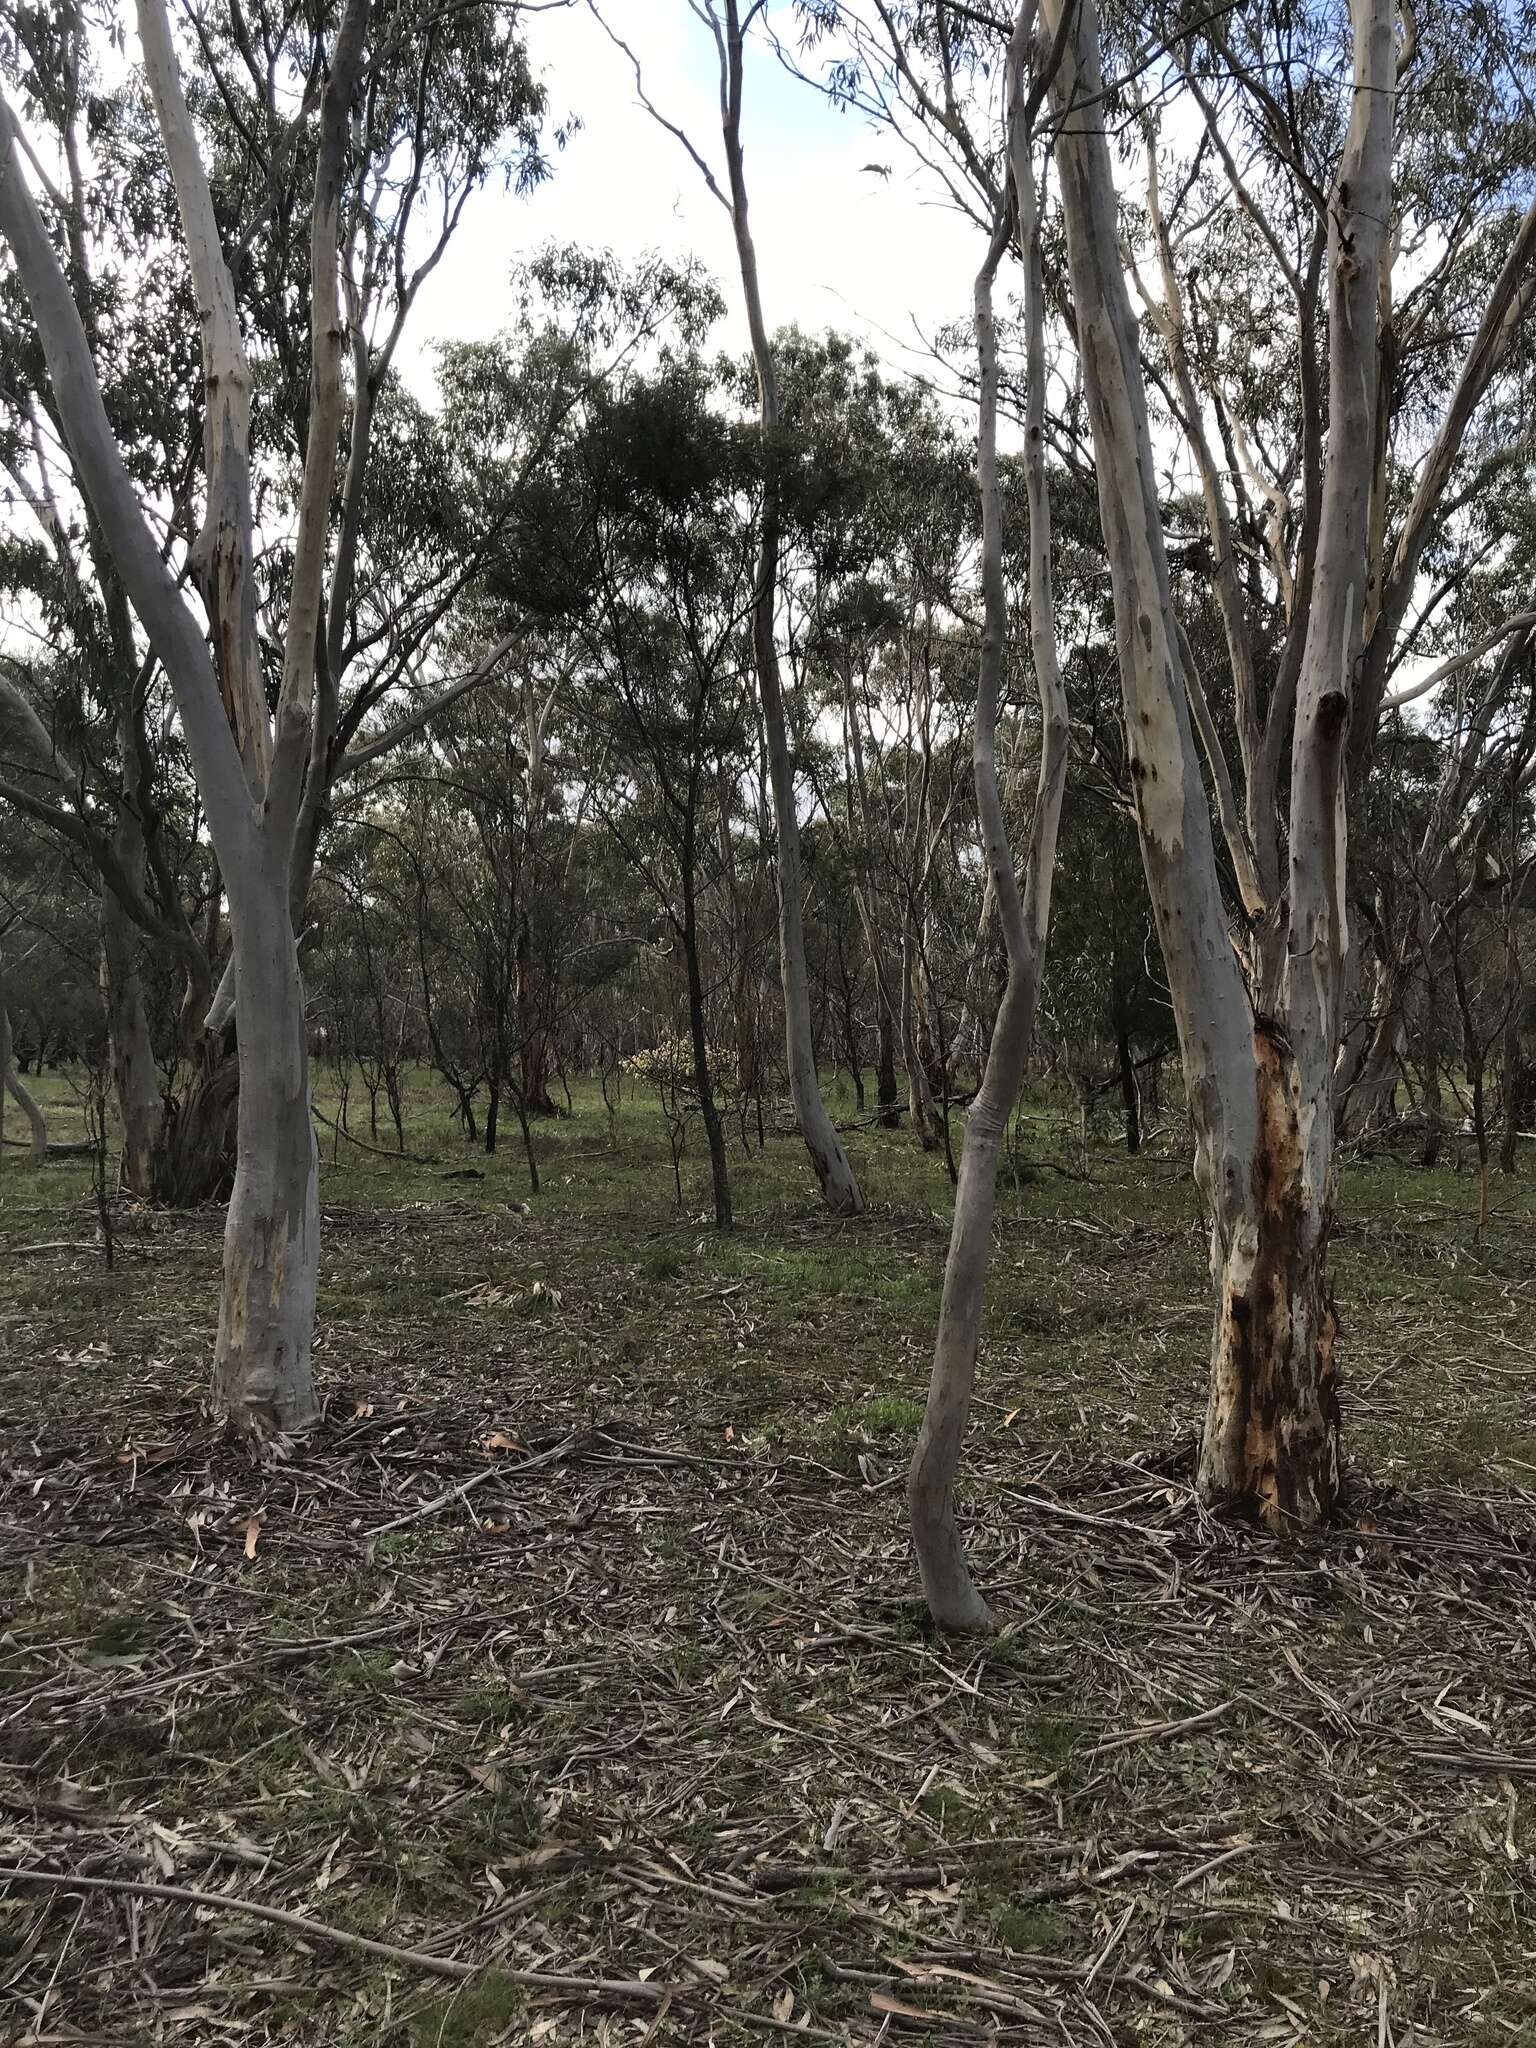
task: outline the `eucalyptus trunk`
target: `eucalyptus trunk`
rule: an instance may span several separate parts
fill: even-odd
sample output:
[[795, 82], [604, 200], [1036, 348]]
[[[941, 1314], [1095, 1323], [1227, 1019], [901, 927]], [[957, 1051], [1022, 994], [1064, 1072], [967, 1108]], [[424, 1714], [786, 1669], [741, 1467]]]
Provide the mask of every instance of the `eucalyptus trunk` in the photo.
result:
[[727, 0], [722, 71], [722, 121], [729, 177], [729, 203], [759, 390], [763, 475], [760, 540], [752, 618], [754, 660], [762, 708], [775, 823], [779, 933], [789, 1087], [797, 1120], [826, 1206], [836, 1215], [862, 1214], [865, 1205], [852, 1166], [825, 1106], [817, 1072], [804, 942], [800, 831], [775, 635], [780, 538], [779, 405], [773, 354], [764, 317], [755, 248], [749, 226], [741, 131], [743, 68], [742, 30], [737, 0]]
[[[1258, 1136], [1250, 1191], [1256, 1226], [1251, 1256], [1247, 1229], [1234, 1233], [1230, 1281], [1221, 1289], [1199, 1480], [1206, 1499], [1254, 1506], [1275, 1526], [1311, 1526], [1332, 1514], [1340, 1480], [1337, 1325], [1326, 1271], [1336, 1201], [1334, 1085], [1348, 963], [1346, 756], [1355, 679], [1365, 645], [1379, 372], [1378, 333], [1391, 205], [1395, 12], [1386, 0], [1352, 0], [1353, 92], [1351, 116], [1329, 210], [1329, 421], [1319, 536], [1292, 735], [1288, 894], [1289, 932], [1282, 992], [1284, 1031], [1256, 1020]], [[1246, 1304], [1253, 1320], [1244, 1328], [1233, 1311]]]
[[173, 694], [229, 901], [239, 1057], [239, 1159], [226, 1222], [224, 1280], [212, 1390], [214, 1406], [240, 1434], [262, 1441], [289, 1437], [315, 1420], [311, 1348], [318, 1265], [317, 1156], [310, 1115], [303, 992], [290, 911], [295, 831], [311, 756], [317, 638], [323, 602], [332, 491], [344, 405], [338, 249], [352, 110], [362, 76], [368, 0], [346, 0], [336, 29], [319, 109], [310, 229], [310, 413], [287, 598], [278, 716], [271, 722], [254, 645], [258, 597], [251, 546], [249, 375], [214, 202], [184, 93], [164, 0], [139, 0], [137, 15], [145, 71], [180, 213], [204, 356], [207, 519], [195, 553], [215, 635], [212, 650], [148, 522], [109, 420], [75, 298], [27, 183], [13, 114], [0, 99], [0, 227], [30, 305], [75, 477]]
[[121, 1130], [121, 1183], [127, 1191], [143, 1199], [155, 1195], [157, 1157], [163, 1126], [162, 1094], [150, 1034], [140, 961], [141, 936], [109, 887], [101, 891], [101, 987], [108, 1032], [110, 1065]]
[[1367, 547], [1373, 467], [1380, 270], [1390, 204], [1394, 18], [1384, 0], [1354, 0], [1353, 109], [1329, 210], [1329, 428], [1318, 550], [1294, 710], [1286, 940], [1261, 1014], [1256, 1014], [1233, 951], [1190, 714], [1191, 683], [1173, 609], [1139, 349], [1119, 247], [1117, 198], [1105, 132], [1096, 4], [1084, 0], [1064, 25], [1064, 0], [1045, 0], [1046, 24], [1063, 49], [1052, 90], [1062, 118], [1058, 150], [1073, 296], [1113, 594], [1131, 773], [1150, 895], [1172, 996], [1196, 1141], [1196, 1173], [1210, 1220], [1216, 1306], [1199, 1486], [1207, 1500], [1253, 1511], [1275, 1526], [1313, 1525], [1333, 1509], [1339, 1476], [1336, 1328], [1326, 1272], [1334, 1205], [1334, 1079], [1347, 948], [1344, 750], [1367, 613]]
[[27, 1119], [31, 1136], [31, 1159], [34, 1164], [44, 1163], [47, 1154], [48, 1130], [46, 1116], [20, 1078], [14, 1057], [12, 1033], [8, 1012], [0, 1002], [0, 1160], [3, 1160], [5, 1096], [14, 1099]]
[[311, 1428], [318, 1414], [312, 1378], [311, 1352], [319, 1263], [318, 1158], [311, 1112], [303, 988], [290, 912], [287, 861], [275, 856], [239, 880], [239, 911], [234, 917], [239, 1090], [237, 1165], [226, 1219], [223, 1287], [213, 1379], [214, 1405], [242, 1435], [258, 1440], [286, 1440]]
[[998, 1157], [1020, 1089], [1037, 1008], [1068, 754], [1068, 715], [1055, 648], [1050, 523], [1044, 459], [1043, 293], [1032, 148], [1022, 101], [1035, 0], [1024, 0], [1010, 41], [1008, 70], [1010, 157], [1024, 264], [1029, 393], [1026, 429], [1032, 651], [1042, 716], [1042, 747], [1033, 821], [1022, 887], [1010, 850], [996, 764], [998, 710], [1007, 664], [1003, 523], [997, 456], [998, 361], [993, 310], [993, 279], [1009, 237], [1009, 214], [1002, 212], [974, 287], [974, 323], [979, 364], [978, 475], [981, 503], [984, 618], [973, 741], [973, 765], [982, 845], [1007, 949], [1008, 978], [991, 1037], [984, 1075], [967, 1119], [925, 1413], [908, 1475], [907, 1494], [915, 1548], [928, 1607], [940, 1627], [963, 1631], [989, 1630], [993, 1618], [969, 1571], [955, 1509], [955, 1481], [973, 1393], [994, 1215]]

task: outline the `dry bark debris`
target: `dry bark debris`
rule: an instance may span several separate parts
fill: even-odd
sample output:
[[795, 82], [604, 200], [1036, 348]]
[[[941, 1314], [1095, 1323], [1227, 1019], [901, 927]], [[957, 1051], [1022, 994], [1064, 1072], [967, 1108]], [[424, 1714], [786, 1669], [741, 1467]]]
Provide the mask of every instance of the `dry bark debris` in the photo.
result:
[[[891, 1457], [876, 1449], [850, 1474], [813, 1455], [725, 1436], [725, 1400], [683, 1380], [678, 1404], [628, 1394], [612, 1357], [588, 1348], [557, 1376], [547, 1361], [563, 1330], [546, 1291], [486, 1370], [481, 1346], [389, 1363], [289, 1466], [256, 1476], [198, 1427], [177, 1366], [148, 1366], [96, 1437], [65, 1414], [4, 1458], [0, 1544], [12, 1569], [0, 1614], [0, 1862], [108, 1888], [0, 1881], [0, 2037], [45, 2040], [316, 2043], [598, 2039], [871, 2041], [1455, 2043], [1499, 2038], [1525, 2024], [1533, 1895], [1528, 1777], [1536, 1760], [1536, 1499], [1443, 1492], [1369, 1501], [1355, 1528], [1291, 1549], [1208, 1520], [1179, 1460], [1025, 1457], [1013, 1428], [977, 1432], [969, 1546], [1007, 1632], [981, 1648], [936, 1640], [920, 1622]], [[691, 1314], [727, 1321], [752, 1303], [734, 1284]], [[254, 1921], [239, 1901], [320, 1924], [318, 1932]], [[218, 1907], [128, 1892], [124, 1885], [217, 1894]], [[417, 1957], [338, 1949], [337, 1931]], [[474, 1974], [437, 1984], [418, 1961]], [[437, 1284], [452, 1290], [447, 1223]]]

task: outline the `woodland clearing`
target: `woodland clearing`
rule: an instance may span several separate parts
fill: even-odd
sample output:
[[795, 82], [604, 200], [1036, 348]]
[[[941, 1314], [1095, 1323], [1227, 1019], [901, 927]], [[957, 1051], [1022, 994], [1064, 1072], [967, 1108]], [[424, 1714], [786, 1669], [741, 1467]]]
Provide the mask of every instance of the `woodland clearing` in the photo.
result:
[[[1479, 1243], [1475, 1177], [1366, 1161], [1346, 1173], [1336, 1254], [1354, 1490], [1346, 1526], [1291, 1545], [1211, 1518], [1193, 1496], [1190, 1420], [1207, 1357], [1203, 1237], [1179, 1137], [1129, 1159], [1032, 1104], [1006, 1164], [964, 1508], [973, 1562], [1004, 1625], [979, 1646], [936, 1636], [917, 1593], [899, 1483], [919, 1418], [950, 1198], [940, 1161], [870, 1127], [848, 1140], [871, 1210], [834, 1226], [813, 1212], [792, 1139], [734, 1156], [739, 1229], [727, 1239], [674, 1208], [666, 1143], [651, 1105], [627, 1099], [611, 1131], [593, 1090], [537, 1133], [544, 1191], [530, 1203], [517, 1149], [489, 1159], [446, 1137], [448, 1103], [416, 1076], [407, 1135], [432, 1163], [398, 1164], [343, 1144], [322, 1175], [326, 1238], [316, 1355], [325, 1419], [290, 1462], [258, 1472], [204, 1420], [221, 1216], [119, 1207], [115, 1270], [101, 1270], [85, 1160], [4, 1161], [1, 1210], [0, 1863], [58, 1880], [0, 1879], [0, 2028], [13, 2040], [327, 2043], [817, 2040], [1414, 2043], [1536, 2040], [1531, 1928], [1536, 1780], [1536, 1413], [1528, 1182], [1507, 1182]], [[55, 1135], [71, 1137], [72, 1086], [47, 1076]], [[708, 1209], [698, 1148], [683, 1169], [691, 1210]], [[308, 1930], [249, 1917], [244, 1902], [320, 1923]], [[216, 1903], [139, 1895], [135, 1885], [213, 1893]]]

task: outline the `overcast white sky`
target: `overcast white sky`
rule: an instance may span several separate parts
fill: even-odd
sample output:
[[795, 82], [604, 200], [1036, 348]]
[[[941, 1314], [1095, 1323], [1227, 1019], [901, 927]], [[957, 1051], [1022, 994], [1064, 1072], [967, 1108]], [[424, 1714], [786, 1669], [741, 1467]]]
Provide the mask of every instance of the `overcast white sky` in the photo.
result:
[[[893, 368], [921, 369], [922, 335], [969, 313], [971, 281], [980, 260], [977, 231], [946, 205], [897, 140], [788, 76], [766, 43], [753, 36], [746, 83], [744, 126], [752, 220], [769, 323], [841, 328], [867, 339]], [[548, 88], [552, 125], [575, 113], [585, 124], [555, 161], [552, 179], [527, 199], [495, 190], [478, 196], [439, 275], [423, 294], [415, 331], [418, 348], [434, 336], [485, 337], [510, 314], [509, 269], [548, 240], [609, 247], [626, 260], [654, 249], [672, 256], [696, 254], [722, 287], [731, 311], [716, 335], [721, 345], [747, 347], [728, 218], [683, 150], [637, 103], [631, 67], [580, 0], [571, 9], [526, 17], [530, 49]], [[646, 93], [662, 113], [682, 126], [721, 176], [716, 57], [709, 33], [683, 0], [605, 0], [606, 15], [642, 61]], [[872, 162], [890, 167], [888, 180], [861, 168]], [[773, 12], [790, 28], [790, 8], [780, 0]]]

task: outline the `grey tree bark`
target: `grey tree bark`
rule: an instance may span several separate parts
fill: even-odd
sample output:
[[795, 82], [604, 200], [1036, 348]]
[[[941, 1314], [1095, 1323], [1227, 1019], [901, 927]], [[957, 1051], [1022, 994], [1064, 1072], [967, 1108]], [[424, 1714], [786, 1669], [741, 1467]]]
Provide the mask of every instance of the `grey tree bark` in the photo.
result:
[[311, 1115], [303, 987], [289, 907], [288, 843], [257, 840], [250, 854], [259, 871], [230, 886], [231, 931], [238, 978], [237, 1016], [239, 1083], [236, 1174], [226, 1219], [223, 1282], [213, 1380], [213, 1405], [241, 1435], [259, 1440], [292, 1438], [310, 1428], [319, 1415], [310, 1365], [319, 1262], [318, 1157]]
[[1335, 1206], [1333, 1077], [1339, 1044], [1348, 947], [1346, 753], [1355, 681], [1366, 635], [1379, 371], [1378, 329], [1391, 213], [1396, 14], [1388, 0], [1352, 0], [1354, 104], [1329, 208], [1329, 427], [1318, 546], [1292, 735], [1287, 954], [1282, 993], [1290, 1056], [1282, 1065], [1283, 1097], [1261, 1102], [1266, 1128], [1255, 1172], [1261, 1194], [1260, 1258], [1276, 1265], [1270, 1324], [1257, 1353], [1240, 1327], [1214, 1362], [1200, 1466], [1201, 1487], [1209, 1498], [1258, 1499], [1272, 1518], [1315, 1522], [1332, 1511], [1339, 1480], [1336, 1326], [1325, 1259]]
[[368, 0], [348, 0], [334, 43], [321, 112], [311, 227], [311, 419], [289, 598], [282, 687], [274, 731], [249, 668], [245, 621], [254, 619], [250, 532], [248, 411], [243, 411], [239, 337], [209, 189], [180, 83], [163, 0], [139, 0], [140, 37], [188, 243], [210, 387], [209, 519], [200, 553], [216, 648], [214, 658], [149, 529], [106, 416], [79, 312], [26, 182], [10, 108], [0, 101], [0, 223], [31, 307], [77, 478], [175, 698], [227, 891], [234, 959], [240, 1076], [239, 1159], [226, 1221], [223, 1289], [213, 1379], [214, 1406], [242, 1437], [281, 1441], [309, 1427], [317, 1417], [310, 1356], [319, 1254], [317, 1162], [309, 1105], [303, 990], [289, 908], [295, 827], [311, 750], [316, 641], [342, 392], [338, 241], [348, 122], [360, 78]]
[[846, 1152], [824, 1105], [817, 1072], [804, 944], [800, 833], [775, 632], [780, 542], [780, 493], [778, 452], [779, 406], [775, 366], [763, 311], [755, 248], [750, 229], [742, 142], [743, 40], [738, 0], [725, 0], [724, 27], [711, 15], [721, 61], [722, 128], [728, 171], [728, 197], [759, 390], [763, 456], [763, 490], [758, 570], [752, 621], [755, 665], [763, 713], [775, 820], [781, 975], [784, 999], [788, 1079], [795, 1112], [825, 1203], [835, 1215], [862, 1214], [863, 1198]]
[[155, 1193], [156, 1159], [161, 1130], [162, 1096], [151, 1041], [140, 960], [141, 935], [108, 887], [101, 890], [101, 989], [108, 1030], [110, 1065], [121, 1127], [121, 1181], [128, 1191], [147, 1200]]
[[974, 321], [979, 362], [978, 473], [981, 498], [984, 619], [973, 749], [974, 774], [982, 843], [1008, 956], [1007, 983], [990, 1041], [985, 1072], [968, 1116], [924, 1418], [908, 1475], [907, 1496], [917, 1557], [928, 1607], [941, 1627], [963, 1631], [987, 1630], [993, 1618], [969, 1571], [955, 1511], [954, 1488], [973, 1390], [994, 1211], [998, 1153], [1020, 1089], [1037, 1006], [1047, 937], [1057, 834], [1067, 771], [1069, 724], [1056, 647], [1044, 431], [1044, 291], [1026, 79], [1036, 0], [1023, 0], [1010, 42], [1007, 74], [1010, 175], [1024, 269], [1027, 348], [1026, 477], [1029, 511], [1030, 635], [1042, 725], [1041, 754], [1032, 826], [1021, 885], [1010, 850], [996, 764], [998, 710], [1007, 661], [1002, 507], [997, 464], [998, 360], [992, 301], [995, 275], [1012, 228], [1009, 210], [999, 219], [975, 286]]
[[48, 1128], [45, 1114], [23, 1083], [15, 1064], [12, 1032], [8, 1012], [0, 1001], [0, 1164], [3, 1164], [4, 1126], [4, 1107], [7, 1094], [17, 1102], [28, 1122], [31, 1139], [31, 1159], [34, 1164], [42, 1164], [47, 1157]]
[[1333, 1208], [1333, 1075], [1346, 950], [1344, 764], [1353, 678], [1364, 645], [1369, 521], [1375, 433], [1379, 285], [1390, 204], [1394, 16], [1384, 0], [1354, 0], [1353, 111], [1328, 209], [1329, 433], [1316, 558], [1296, 688], [1287, 905], [1275, 915], [1278, 1016], [1254, 1013], [1229, 935], [1190, 716], [1190, 677], [1173, 613], [1139, 353], [1119, 251], [1116, 191], [1103, 122], [1096, 5], [1086, 0], [1064, 26], [1064, 0], [1044, 0], [1047, 23], [1066, 48], [1053, 88], [1069, 259], [1112, 585], [1130, 758], [1145, 865], [1176, 1016], [1197, 1149], [1196, 1170], [1209, 1215], [1217, 1305], [1199, 1485], [1208, 1500], [1246, 1505], [1277, 1526], [1310, 1525], [1332, 1511], [1339, 1473], [1334, 1314], [1327, 1288], [1326, 1253]]

